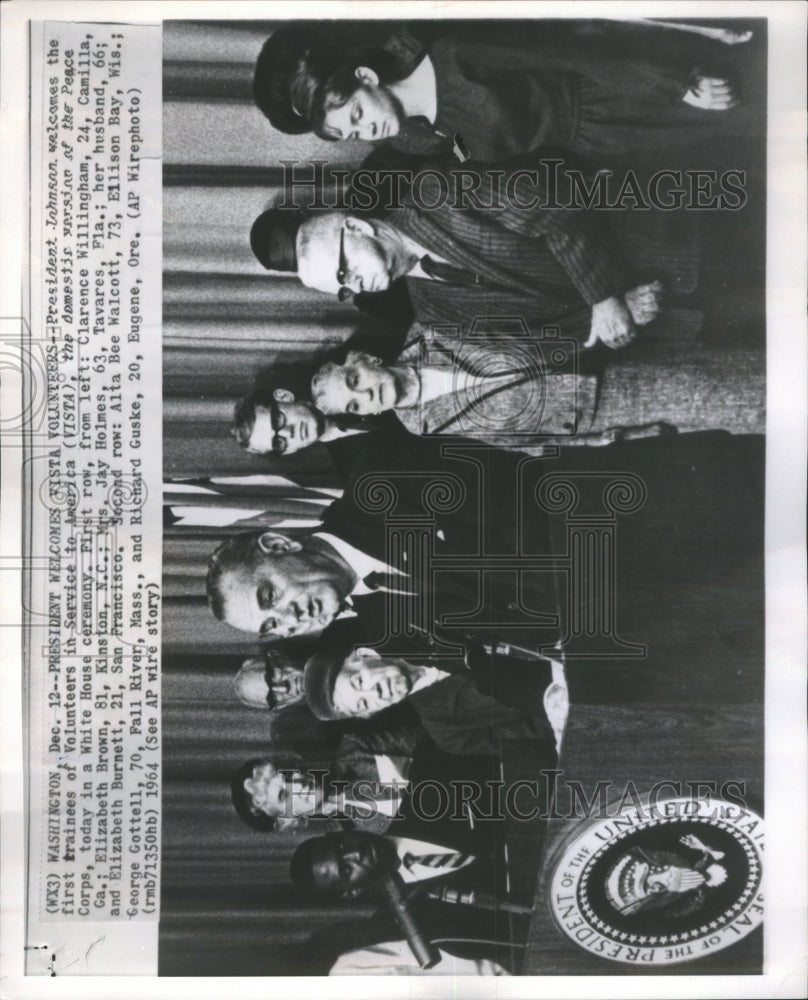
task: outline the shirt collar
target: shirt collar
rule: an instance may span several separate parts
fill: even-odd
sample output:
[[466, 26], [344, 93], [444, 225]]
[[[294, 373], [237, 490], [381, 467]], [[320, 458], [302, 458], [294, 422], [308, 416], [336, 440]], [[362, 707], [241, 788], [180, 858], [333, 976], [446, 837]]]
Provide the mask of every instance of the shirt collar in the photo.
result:
[[313, 537], [323, 540], [337, 552], [355, 572], [357, 579], [351, 594], [359, 597], [372, 592], [363, 582], [364, 578], [371, 572], [379, 572], [406, 576], [406, 574], [394, 567], [363, 552], [337, 536], [324, 532], [313, 533]]

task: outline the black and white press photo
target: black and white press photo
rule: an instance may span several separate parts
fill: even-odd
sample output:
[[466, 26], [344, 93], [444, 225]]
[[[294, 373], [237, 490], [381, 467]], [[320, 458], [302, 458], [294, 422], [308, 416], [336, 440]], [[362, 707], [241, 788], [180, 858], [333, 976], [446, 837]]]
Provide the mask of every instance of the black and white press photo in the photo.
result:
[[368, 990], [375, 976], [431, 977], [390, 991], [494, 996], [493, 975], [548, 996], [668, 995], [685, 985], [703, 996], [799, 996], [799, 964], [784, 973], [804, 858], [796, 845], [804, 809], [804, 604], [805, 324], [797, 283], [804, 282], [804, 11], [777, 4], [201, 4], [42, 5], [11, 3], [27, 60], [26, 274], [16, 344], [24, 408], [3, 436], [20, 457], [22, 702], [24, 764], [18, 769], [27, 858], [18, 879], [25, 912], [23, 988], [79, 977], [143, 976], [151, 995], [263, 990]]

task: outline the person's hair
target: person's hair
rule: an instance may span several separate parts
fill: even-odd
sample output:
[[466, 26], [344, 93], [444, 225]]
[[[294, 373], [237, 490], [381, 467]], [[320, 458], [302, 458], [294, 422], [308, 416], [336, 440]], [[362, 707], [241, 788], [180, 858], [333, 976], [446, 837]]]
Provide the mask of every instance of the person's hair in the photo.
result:
[[334, 410], [325, 407], [324, 383], [330, 378], [338, 373], [343, 366], [334, 362], [327, 362], [318, 369], [312, 380], [312, 394], [320, 411], [329, 416], [335, 416], [345, 411]]
[[[348, 355], [352, 353], [368, 354], [378, 356], [384, 366], [388, 367], [395, 362], [396, 353], [385, 340], [376, 337], [366, 329], [359, 328], [355, 331], [347, 341], [322, 358], [311, 379], [311, 395], [313, 400], [319, 395], [322, 380], [331, 375], [346, 364]], [[353, 421], [364, 429], [369, 430], [384, 428], [384, 414], [363, 416], [343, 413], [331, 413], [322, 410], [339, 427], [343, 419]], [[389, 340], [394, 341], [392, 335]]]
[[318, 89], [346, 63], [352, 70], [361, 65], [373, 67], [382, 79], [391, 81], [407, 77], [424, 56], [427, 41], [436, 33], [433, 25], [427, 32], [423, 24], [396, 27], [392, 32], [389, 23], [368, 21], [328, 22], [319, 23], [308, 21], [288, 21], [276, 27], [264, 44], [256, 63], [253, 81], [253, 96], [257, 106], [275, 128], [288, 134], [300, 134], [312, 130], [312, 111], [319, 102]]
[[381, 86], [388, 85], [404, 78], [411, 70], [402, 68], [400, 59], [386, 49], [374, 46], [353, 49], [344, 55], [339, 62], [328, 68], [326, 60], [306, 67], [308, 94], [308, 117], [313, 131], [321, 138], [332, 141], [336, 138], [328, 133], [324, 125], [325, 117], [329, 111], [343, 107], [360, 85], [355, 73], [357, 67], [367, 67], [375, 72]]
[[[232, 801], [236, 812], [240, 819], [253, 829], [259, 832], [270, 832], [274, 830], [280, 817], [271, 816], [255, 808], [252, 803], [252, 798], [244, 786], [244, 782], [252, 776], [254, 767], [267, 762], [269, 758], [252, 758], [239, 767], [231, 776], [230, 785]], [[278, 771], [296, 769], [300, 763], [291, 757], [287, 757], [283, 760], [275, 759], [268, 762]], [[292, 824], [284, 823], [287, 828]]]
[[226, 539], [214, 550], [209, 559], [206, 581], [207, 598], [211, 611], [218, 620], [223, 620], [225, 616], [225, 603], [222, 591], [222, 580], [225, 573], [245, 564], [249, 564], [255, 557], [256, 542], [263, 531], [253, 531], [249, 532], [241, 532]]
[[[277, 420], [279, 404], [274, 395], [277, 389], [289, 390], [298, 402], [309, 404], [315, 409], [311, 389], [313, 378], [323, 363], [328, 363], [326, 359], [333, 357], [333, 352], [329, 351], [307, 361], [293, 362], [260, 369], [257, 373], [251, 393], [235, 403], [231, 433], [241, 448], [247, 449], [254, 430], [257, 406], [269, 409], [273, 423]], [[332, 423], [341, 431], [354, 430], [375, 430], [376, 423], [373, 419], [353, 414], [339, 414], [331, 416]]]
[[321, 858], [323, 849], [339, 841], [336, 835], [326, 835], [307, 839], [300, 844], [295, 851], [290, 861], [290, 877], [293, 884], [298, 888], [307, 892], [316, 891], [327, 892], [335, 889], [326, 890], [316, 886], [313, 871], [314, 864]]
[[235, 404], [231, 433], [241, 447], [247, 449], [254, 428], [256, 411], [256, 407], [264, 407], [270, 410], [273, 421], [277, 420], [278, 403], [274, 395], [276, 390], [283, 389], [292, 393], [297, 401], [311, 404], [310, 386], [312, 377], [316, 370], [316, 361], [303, 361], [289, 362], [263, 367], [257, 371], [251, 393]]

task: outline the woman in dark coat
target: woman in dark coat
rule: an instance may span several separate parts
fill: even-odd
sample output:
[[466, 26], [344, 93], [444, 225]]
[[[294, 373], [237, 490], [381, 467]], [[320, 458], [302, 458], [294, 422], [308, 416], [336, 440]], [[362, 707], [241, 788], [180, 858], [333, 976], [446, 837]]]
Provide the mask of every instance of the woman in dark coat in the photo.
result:
[[498, 22], [456, 22], [442, 26], [435, 37], [425, 41], [402, 27], [381, 44], [345, 50], [300, 25], [278, 29], [265, 45], [256, 72], [255, 101], [275, 125], [285, 131], [312, 131], [329, 140], [359, 139], [386, 143], [404, 153], [422, 153], [446, 144], [460, 157], [495, 162], [534, 150], [559, 149], [600, 164], [647, 163], [689, 148], [701, 151], [708, 138], [744, 137], [750, 126], [749, 101], [740, 102], [729, 77], [735, 75], [733, 64], [748, 62], [748, 45], [732, 46], [710, 37], [671, 30], [659, 24], [594, 21], [502, 21]]

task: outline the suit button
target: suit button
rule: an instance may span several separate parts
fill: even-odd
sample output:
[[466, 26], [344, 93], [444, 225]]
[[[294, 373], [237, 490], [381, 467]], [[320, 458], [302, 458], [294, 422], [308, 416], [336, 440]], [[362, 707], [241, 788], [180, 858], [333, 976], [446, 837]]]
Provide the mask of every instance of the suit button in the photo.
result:
[[519, 609], [519, 605], [515, 602], [510, 602], [507, 607], [509, 611], [518, 611]]

